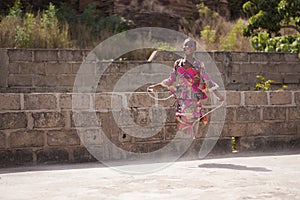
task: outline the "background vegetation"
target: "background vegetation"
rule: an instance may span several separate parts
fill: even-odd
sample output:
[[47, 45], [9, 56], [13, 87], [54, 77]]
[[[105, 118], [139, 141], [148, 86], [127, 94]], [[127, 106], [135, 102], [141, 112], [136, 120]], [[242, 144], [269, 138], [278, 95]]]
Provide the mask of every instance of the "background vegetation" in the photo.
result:
[[[300, 49], [300, 0], [244, 0], [240, 1], [236, 0], [229, 1], [231, 17], [228, 21], [202, 3], [197, 5], [199, 15], [196, 19], [182, 16], [180, 22], [181, 31], [197, 39], [205, 50], [255, 51], [276, 52], [286, 52], [299, 53]], [[8, 9], [0, 18], [0, 47], [11, 48], [92, 48], [105, 39], [115, 34], [129, 29], [135, 27], [134, 22], [117, 15], [102, 16], [94, 5], [90, 4], [80, 13], [66, 3], [54, 4], [50, 3], [41, 8], [41, 10], [34, 10], [29, 7], [24, 8], [20, 0], [16, 0], [15, 4]]]

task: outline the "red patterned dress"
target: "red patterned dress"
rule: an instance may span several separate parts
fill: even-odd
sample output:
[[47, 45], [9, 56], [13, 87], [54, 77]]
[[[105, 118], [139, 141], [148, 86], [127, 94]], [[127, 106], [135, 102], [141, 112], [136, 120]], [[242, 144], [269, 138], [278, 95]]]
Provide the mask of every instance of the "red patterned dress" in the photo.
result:
[[162, 81], [162, 85], [169, 88], [170, 91], [176, 96], [177, 100], [177, 107], [176, 118], [178, 122], [178, 128], [181, 130], [186, 130], [188, 134], [190, 133], [193, 125], [196, 120], [200, 120], [203, 124], [207, 124], [207, 116], [201, 118], [203, 114], [202, 111], [202, 105], [201, 100], [207, 98], [207, 94], [206, 94], [208, 90], [214, 90], [218, 88], [218, 86], [209, 76], [206, 72], [203, 63], [197, 60], [193, 62], [192, 67], [184, 68], [183, 63], [183, 59], [180, 59], [175, 62], [174, 67], [169, 76], [169, 78]]

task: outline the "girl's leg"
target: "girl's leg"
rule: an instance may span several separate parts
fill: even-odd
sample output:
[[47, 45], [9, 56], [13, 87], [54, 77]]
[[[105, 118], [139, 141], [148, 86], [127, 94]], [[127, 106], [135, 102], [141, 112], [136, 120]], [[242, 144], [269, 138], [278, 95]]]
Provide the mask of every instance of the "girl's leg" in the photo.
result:
[[197, 121], [199, 120], [195, 121], [192, 128], [193, 130], [192, 129], [193, 133], [192, 132], [193, 135], [193, 139], [198, 139], [200, 137], [200, 133], [198, 132], [199, 130], [199, 121]]

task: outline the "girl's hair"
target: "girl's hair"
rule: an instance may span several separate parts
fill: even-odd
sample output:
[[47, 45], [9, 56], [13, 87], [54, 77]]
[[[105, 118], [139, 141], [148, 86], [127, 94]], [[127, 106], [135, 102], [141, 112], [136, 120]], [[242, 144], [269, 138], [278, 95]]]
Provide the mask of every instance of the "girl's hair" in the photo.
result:
[[184, 40], [184, 44], [188, 43], [186, 42], [191, 42], [196, 49], [196, 41], [190, 37]]

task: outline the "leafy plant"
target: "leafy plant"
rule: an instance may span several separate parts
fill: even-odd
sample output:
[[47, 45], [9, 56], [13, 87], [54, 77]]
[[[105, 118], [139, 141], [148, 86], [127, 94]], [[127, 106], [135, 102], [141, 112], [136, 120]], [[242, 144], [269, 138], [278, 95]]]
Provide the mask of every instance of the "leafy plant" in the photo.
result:
[[257, 34], [257, 36], [253, 36], [250, 40], [251, 44], [255, 50], [259, 51], [268, 52], [282, 52], [299, 53], [300, 51], [300, 37], [287, 35], [283, 36], [279, 36], [271, 38], [270, 39], [270, 35], [266, 32], [262, 32]]
[[[275, 80], [267, 80], [261, 75], [257, 75], [256, 78], [258, 80], [255, 86], [255, 89], [258, 90], [263, 91], [267, 91], [271, 89], [271, 83], [275, 82], [273, 81]], [[288, 86], [284, 85], [282, 87], [277, 90], [283, 90], [288, 88], [286, 87]]]
[[20, 0], [16, 0], [13, 6], [13, 8], [12, 6], [9, 10], [9, 12], [8, 16], [11, 17], [20, 17], [22, 13], [21, 4]]
[[[273, 52], [273, 51], [280, 52], [284, 52], [299, 53], [300, 51], [299, 36], [300, 38], [300, 18], [299, 14], [300, 6], [300, 0], [250, 0], [243, 5], [243, 9], [245, 13], [247, 13], [249, 17], [248, 24], [243, 31], [244, 36], [250, 37], [253, 48], [258, 51]], [[284, 31], [289, 30], [287, 35]]]
[[[237, 44], [243, 42], [242, 33], [243, 29], [245, 26], [242, 19], [239, 19], [236, 23], [233, 28], [229, 33], [227, 37], [223, 38], [224, 42], [222, 45], [222, 49], [225, 50], [233, 50], [238, 48]], [[243, 45], [244, 44], [240, 45], [243, 46]], [[241, 48], [243, 47], [238, 47]]]
[[216, 42], [216, 30], [212, 30], [210, 26], [208, 25], [206, 26], [205, 26], [203, 30], [201, 32], [202, 39], [203, 39], [205, 43], [212, 43]]
[[260, 90], [265, 91], [270, 90], [271, 86], [271, 82], [272, 83], [275, 81], [273, 80], [265, 80], [265, 78], [261, 75], [257, 75], [256, 77], [258, 81], [256, 84], [255, 88], [256, 90]]

